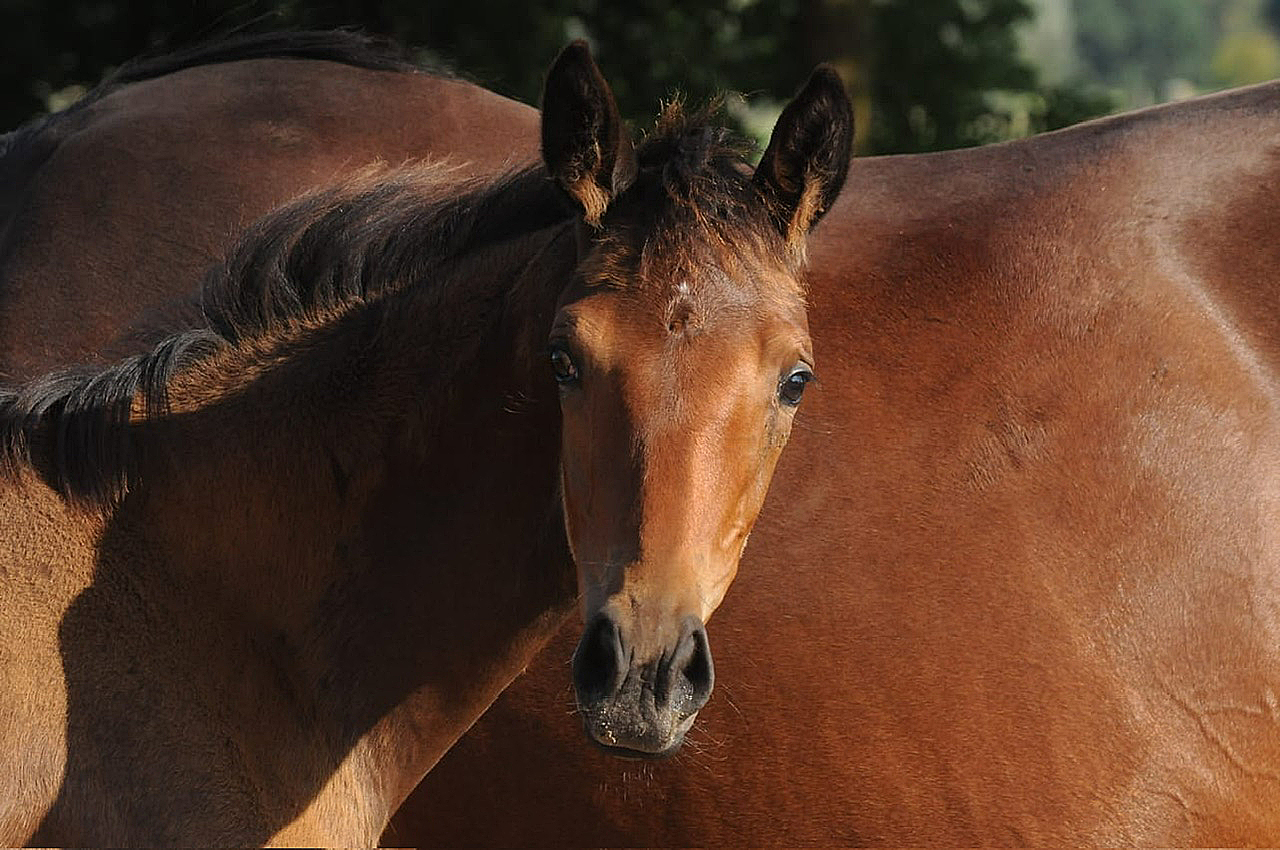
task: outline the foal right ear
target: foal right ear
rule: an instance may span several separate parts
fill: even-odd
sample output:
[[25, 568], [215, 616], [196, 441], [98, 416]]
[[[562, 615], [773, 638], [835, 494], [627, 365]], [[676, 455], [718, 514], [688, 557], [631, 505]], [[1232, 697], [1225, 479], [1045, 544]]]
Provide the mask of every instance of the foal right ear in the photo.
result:
[[850, 101], [838, 74], [828, 66], [819, 66], [811, 75], [805, 86], [783, 110], [755, 173], [754, 182], [769, 201], [779, 228], [787, 242], [797, 251], [801, 250], [807, 234], [838, 196], [846, 178], [853, 141], [853, 116]]
[[635, 154], [610, 89], [592, 58], [587, 44], [579, 39], [563, 50], [549, 71], [542, 102], [542, 154], [548, 171], [576, 203], [587, 223], [597, 229], [607, 206], [633, 182], [637, 167]]

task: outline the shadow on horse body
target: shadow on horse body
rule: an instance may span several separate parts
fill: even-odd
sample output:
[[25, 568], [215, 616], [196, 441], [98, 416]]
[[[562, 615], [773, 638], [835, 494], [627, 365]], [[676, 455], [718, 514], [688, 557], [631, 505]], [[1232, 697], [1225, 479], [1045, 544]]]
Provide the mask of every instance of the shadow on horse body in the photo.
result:
[[441, 73], [422, 72], [375, 43], [349, 32], [269, 34], [235, 39], [126, 66], [76, 106], [0, 138], [0, 296], [0, 380], [25, 380], [92, 356], [105, 364], [140, 349], [129, 328], [168, 320], [168, 304], [197, 290], [205, 271], [224, 256], [247, 225], [276, 206], [379, 161], [393, 167], [411, 160], [445, 159], [460, 177], [488, 175], [534, 163], [538, 154], [538, 111]]
[[254, 226], [203, 289], [203, 321], [102, 372], [53, 375], [0, 397], [0, 432], [12, 472], [0, 489], [0, 610], [2, 840], [46, 844], [372, 844], [415, 783], [555, 632], [577, 599], [586, 626], [572, 673], [586, 729], [600, 745], [644, 755], [674, 750], [712, 690], [712, 663], [704, 623], [728, 587], [813, 366], [798, 272], [808, 229], [841, 187], [851, 139], [849, 102], [833, 73], [819, 70], [780, 118], [766, 162], [753, 178], [726, 132], [672, 105], [642, 146], [632, 149], [607, 86], [581, 43], [564, 51], [548, 75], [541, 143], [547, 165], [463, 191], [430, 166], [373, 172], [285, 207]]

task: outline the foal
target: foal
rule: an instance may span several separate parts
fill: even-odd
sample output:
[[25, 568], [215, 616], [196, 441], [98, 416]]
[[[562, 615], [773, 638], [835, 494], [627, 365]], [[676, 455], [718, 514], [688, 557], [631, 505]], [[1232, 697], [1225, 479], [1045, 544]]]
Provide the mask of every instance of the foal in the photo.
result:
[[649, 754], [674, 750], [711, 690], [712, 666], [704, 625], [731, 579], [813, 365], [798, 274], [806, 232], [841, 188], [849, 155], [851, 112], [837, 78], [819, 70], [783, 114], [754, 178], [722, 132], [671, 107], [639, 150], [631, 149], [607, 87], [583, 45], [570, 46], [549, 73], [542, 130], [545, 165], [454, 196], [429, 168], [374, 174], [303, 200], [260, 222], [205, 287], [204, 322], [99, 375], [50, 377], [0, 398], [0, 436], [13, 472], [0, 491], [0, 764], [0, 841], [51, 844], [372, 844], [409, 790], [554, 632], [574, 600], [571, 555], [586, 629], [573, 669], [588, 732], [601, 744]]

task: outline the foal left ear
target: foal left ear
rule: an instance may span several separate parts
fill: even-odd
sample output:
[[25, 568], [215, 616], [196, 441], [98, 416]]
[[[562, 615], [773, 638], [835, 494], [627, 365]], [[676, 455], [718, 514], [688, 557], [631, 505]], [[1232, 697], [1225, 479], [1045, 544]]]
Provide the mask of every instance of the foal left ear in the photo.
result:
[[804, 238], [838, 196], [847, 175], [853, 137], [853, 117], [851, 104], [838, 74], [828, 66], [818, 66], [803, 88], [782, 112], [755, 173], [754, 181], [770, 202], [778, 225], [789, 245], [798, 250], [802, 247]]
[[610, 88], [592, 58], [587, 44], [580, 40], [572, 43], [561, 52], [548, 74], [542, 104], [542, 154], [548, 171], [577, 204], [586, 222], [597, 229], [607, 206], [633, 182], [637, 168], [635, 153], [622, 121]]

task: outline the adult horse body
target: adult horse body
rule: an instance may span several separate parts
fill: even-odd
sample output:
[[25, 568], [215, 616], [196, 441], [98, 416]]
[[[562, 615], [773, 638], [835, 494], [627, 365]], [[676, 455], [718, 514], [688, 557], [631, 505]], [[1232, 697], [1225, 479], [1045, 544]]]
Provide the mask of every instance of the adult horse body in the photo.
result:
[[[1024, 142], [947, 154], [855, 160], [847, 190], [810, 241], [809, 319], [823, 373], [778, 468], [736, 585], [714, 620], [721, 688], [690, 735], [696, 749], [667, 762], [628, 766], [583, 750], [563, 672], [575, 636], [568, 630], [441, 761], [401, 810], [393, 841], [474, 845], [836, 843], [1276, 843], [1276, 720], [1274, 376], [1277, 365], [1280, 89], [1273, 84], [1101, 121]], [[39, 340], [39, 327], [6, 328], [7, 339]], [[501, 799], [504, 817], [475, 817]], [[131, 226], [156, 225], [131, 210]]]
[[10, 469], [0, 488], [0, 842], [54, 844], [372, 844], [408, 791], [553, 632], [573, 602], [570, 551], [586, 628], [573, 670], [578, 703], [592, 737], [613, 749], [652, 754], [675, 748], [712, 690], [711, 655], [703, 624], [726, 592], [812, 368], [798, 271], [808, 230], [840, 188], [851, 142], [851, 108], [834, 73], [820, 69], [782, 115], [765, 165], [751, 177], [726, 133], [673, 105], [644, 144], [633, 150], [603, 79], [581, 43], [567, 48], [548, 75], [541, 139], [546, 164], [465, 191], [436, 168], [373, 171], [284, 208], [255, 225], [204, 288], [200, 321], [104, 371], [54, 375], [0, 395], [0, 449]]
[[277, 205], [380, 161], [393, 166], [411, 160], [450, 159], [459, 177], [493, 174], [537, 160], [538, 111], [465, 82], [418, 70], [367, 39], [348, 32], [247, 36], [127, 66], [78, 105], [0, 138], [0, 380], [13, 382], [93, 357], [106, 362], [139, 346], [123, 337], [147, 309], [163, 322], [167, 303], [196, 290], [207, 268], [222, 258], [248, 224]]
[[[689, 735], [695, 750], [671, 762], [626, 769], [566, 746], [573, 725], [544, 708], [564, 689], [551, 675], [566, 647], [554, 644], [429, 775], [392, 826], [391, 840], [495, 845], [980, 844], [1274, 844], [1280, 840], [1280, 234], [1280, 84], [1273, 83], [1107, 119], [1021, 142], [935, 155], [855, 160], [844, 193], [810, 243], [811, 331], [824, 371], [777, 471], [734, 591], [714, 620], [724, 690]], [[490, 799], [503, 800], [504, 818], [467, 817]]]

